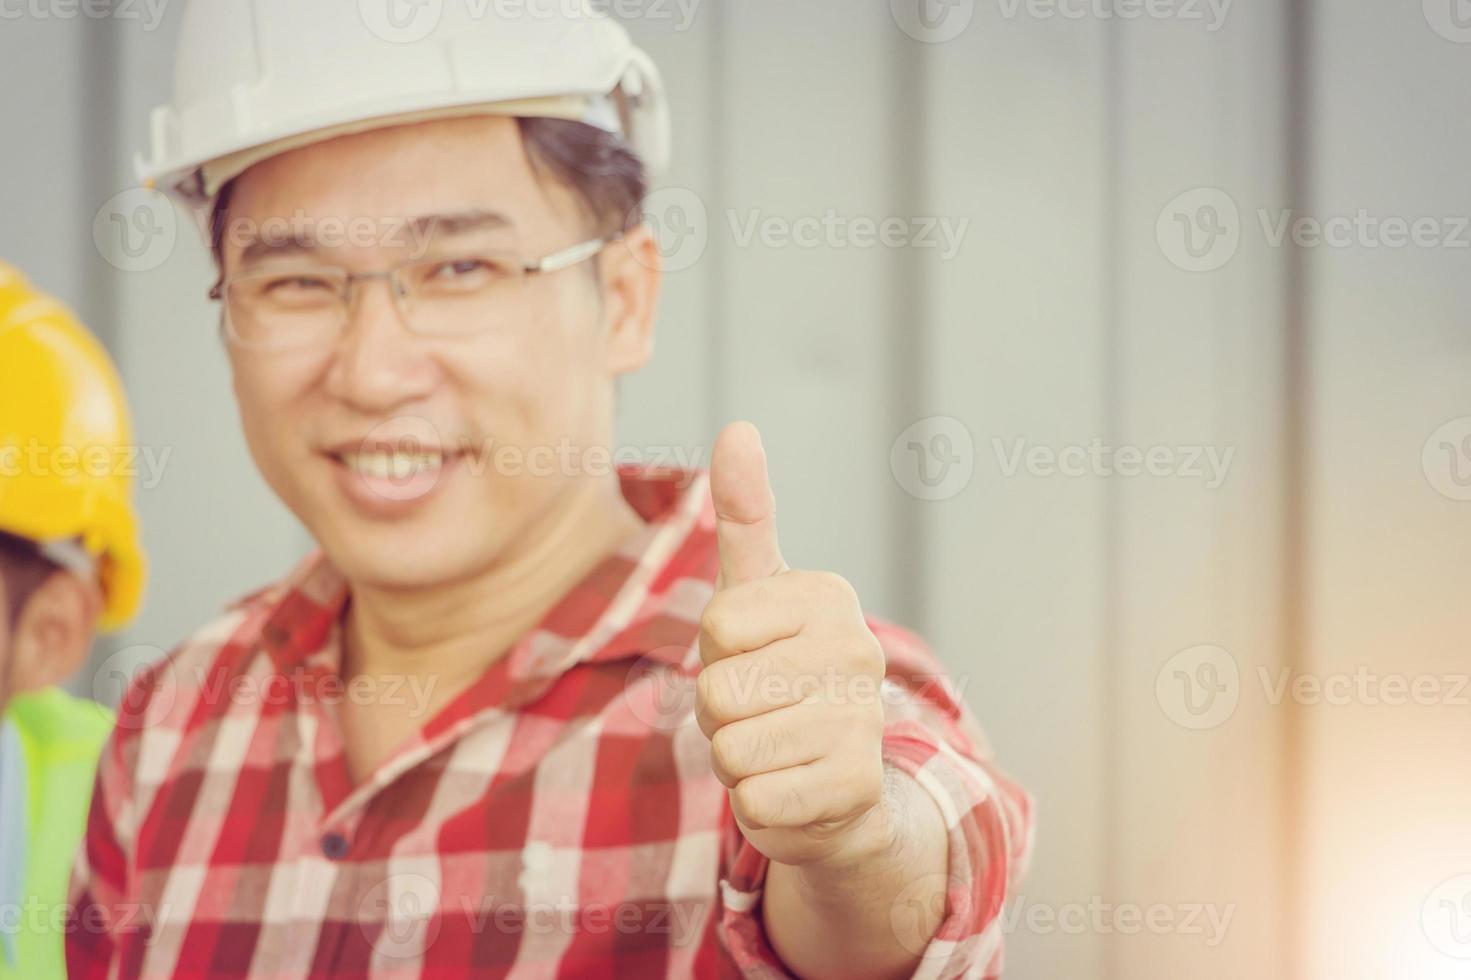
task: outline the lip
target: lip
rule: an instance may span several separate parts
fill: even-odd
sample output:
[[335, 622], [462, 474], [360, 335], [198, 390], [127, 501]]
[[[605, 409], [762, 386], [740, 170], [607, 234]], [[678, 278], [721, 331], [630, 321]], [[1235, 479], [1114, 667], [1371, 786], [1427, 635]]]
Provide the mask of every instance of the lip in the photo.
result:
[[442, 452], [442, 463], [438, 468], [417, 471], [406, 476], [377, 476], [366, 474], [349, 467], [343, 458], [345, 454], [380, 451], [389, 452], [406, 447], [357, 442], [322, 454], [332, 469], [338, 489], [357, 511], [370, 518], [384, 520], [400, 519], [411, 515], [427, 506], [459, 473], [464, 458], [461, 452], [443, 452], [430, 447], [415, 447], [413, 451], [419, 453]]
[[438, 453], [446, 457], [459, 454], [461, 450], [453, 450], [437, 443], [420, 439], [416, 434], [406, 434], [397, 438], [384, 438], [380, 435], [361, 439], [346, 441], [324, 448], [320, 451], [325, 455], [336, 458], [356, 453], [387, 452]]

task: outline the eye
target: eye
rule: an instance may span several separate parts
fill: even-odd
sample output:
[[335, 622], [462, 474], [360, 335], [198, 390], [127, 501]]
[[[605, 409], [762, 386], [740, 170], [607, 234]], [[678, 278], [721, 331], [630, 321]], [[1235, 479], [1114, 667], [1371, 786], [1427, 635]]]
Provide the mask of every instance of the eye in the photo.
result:
[[419, 283], [422, 288], [460, 291], [473, 289], [477, 290], [489, 287], [511, 276], [506, 266], [492, 259], [481, 257], [465, 257], [428, 264], [423, 269], [423, 276]]
[[279, 297], [308, 296], [325, 292], [335, 292], [334, 284], [328, 279], [309, 276], [296, 275], [271, 279], [266, 281], [263, 292], [268, 295]]
[[444, 279], [461, 278], [491, 270], [490, 264], [480, 259], [464, 259], [443, 263], [434, 268], [431, 273], [431, 278]]

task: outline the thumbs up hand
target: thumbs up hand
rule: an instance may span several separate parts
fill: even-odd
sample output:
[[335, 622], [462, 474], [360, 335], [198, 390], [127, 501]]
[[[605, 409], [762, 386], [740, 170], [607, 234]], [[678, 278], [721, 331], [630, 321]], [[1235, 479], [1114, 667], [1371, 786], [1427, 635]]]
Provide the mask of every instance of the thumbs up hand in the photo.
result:
[[789, 570], [779, 550], [773, 497], [759, 434], [749, 423], [735, 423], [721, 432], [712, 457], [710, 479], [716, 518], [721, 571], [716, 593], [703, 612], [699, 641], [703, 667], [697, 682], [697, 720], [710, 741], [713, 772], [729, 790], [732, 810], [746, 838], [770, 860], [792, 866], [860, 861], [888, 846], [890, 832], [883, 808], [884, 766], [882, 756], [884, 715], [880, 692], [885, 666], [882, 650], [866, 624], [853, 588], [836, 574]]

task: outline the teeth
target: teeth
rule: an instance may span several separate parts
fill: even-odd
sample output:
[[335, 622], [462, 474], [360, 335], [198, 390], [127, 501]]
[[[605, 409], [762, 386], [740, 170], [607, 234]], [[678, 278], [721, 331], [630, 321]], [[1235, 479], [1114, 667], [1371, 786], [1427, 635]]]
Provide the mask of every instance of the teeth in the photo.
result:
[[422, 472], [441, 468], [444, 456], [438, 452], [414, 454], [393, 452], [365, 452], [344, 454], [343, 461], [348, 468], [359, 474], [373, 478], [403, 480]]

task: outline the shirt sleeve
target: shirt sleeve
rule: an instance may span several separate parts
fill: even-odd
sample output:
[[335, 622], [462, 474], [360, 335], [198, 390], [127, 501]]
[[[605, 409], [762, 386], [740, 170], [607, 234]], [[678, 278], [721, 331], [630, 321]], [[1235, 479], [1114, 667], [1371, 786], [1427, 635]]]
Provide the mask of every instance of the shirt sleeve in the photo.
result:
[[[869, 625], [884, 649], [887, 665], [883, 694], [886, 718], [883, 752], [888, 767], [908, 775], [934, 800], [948, 827], [949, 851], [944, 917], [933, 938], [917, 936], [918, 910], [907, 909], [902, 893], [891, 918], [897, 938], [920, 957], [916, 978], [999, 977], [1003, 966], [1001, 907], [1027, 867], [1032, 845], [1033, 815], [1030, 797], [995, 766], [986, 740], [940, 664], [916, 635], [891, 624], [870, 618]], [[772, 949], [761, 922], [760, 901], [768, 861], [741, 836], [732, 816], [728, 821], [722, 859], [720, 936], [740, 974], [747, 977], [785, 977], [790, 975]]]
[[130, 880], [129, 827], [133, 809], [134, 773], [153, 670], [144, 669], [127, 692], [115, 727], [100, 756], [85, 832], [73, 868], [69, 891], [71, 920], [66, 937], [67, 975], [72, 980], [101, 980], [124, 974], [128, 952], [147, 939], [148, 911], [139, 905]]

